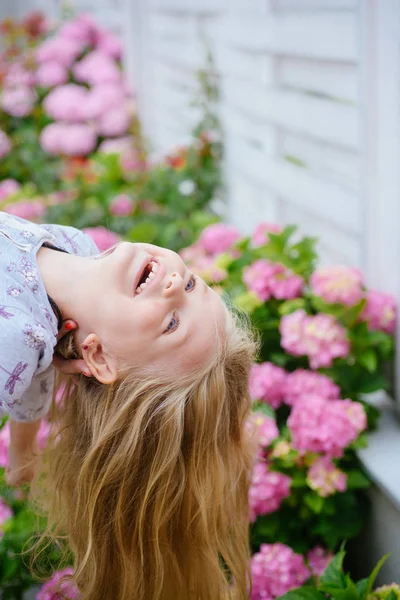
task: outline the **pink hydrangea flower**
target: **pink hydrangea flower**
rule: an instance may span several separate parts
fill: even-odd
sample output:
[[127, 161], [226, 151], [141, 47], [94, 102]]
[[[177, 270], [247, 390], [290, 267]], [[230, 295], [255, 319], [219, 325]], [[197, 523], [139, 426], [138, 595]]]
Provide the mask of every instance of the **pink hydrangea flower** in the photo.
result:
[[127, 133], [128, 130], [131, 123], [131, 116], [126, 106], [122, 105], [121, 107], [110, 110], [100, 117], [97, 124], [97, 130], [100, 135], [106, 137], [114, 137], [121, 136]]
[[36, 73], [36, 81], [37, 85], [44, 87], [52, 87], [58, 85], [65, 84], [68, 80], [68, 73], [66, 67], [58, 62], [54, 61], [50, 61], [40, 64]]
[[64, 121], [72, 123], [77, 123], [85, 119], [85, 105], [87, 98], [88, 92], [86, 88], [82, 86], [71, 83], [53, 89], [46, 97], [43, 102], [43, 106], [48, 115], [55, 120]]
[[97, 246], [100, 252], [106, 250], [112, 246], [119, 241], [120, 241], [120, 237], [115, 233], [107, 229], [102, 226], [97, 226], [99, 227], [85, 228], [83, 229], [84, 233], [90, 236]]
[[328, 565], [334, 556], [330, 551], [320, 546], [316, 546], [308, 552], [307, 556], [307, 560], [308, 566], [311, 571], [312, 575], [316, 577], [320, 577], [326, 569]]
[[0, 129], [0, 159], [7, 155], [11, 149], [12, 145], [10, 140], [6, 133]]
[[99, 152], [108, 153], [120, 153], [131, 149], [133, 142], [133, 138], [134, 137], [130, 136], [119, 137], [119, 138], [103, 140], [98, 149]]
[[258, 411], [250, 413], [250, 414], [246, 422], [245, 427], [246, 430], [256, 442], [260, 448], [262, 454], [262, 449], [270, 445], [272, 441], [279, 436], [279, 431], [274, 419]]
[[116, 35], [111, 32], [107, 31], [102, 31], [98, 34], [96, 45], [96, 49], [100, 51], [104, 54], [116, 60], [120, 60], [122, 56], [122, 46], [121, 42]]
[[253, 468], [252, 479], [249, 491], [250, 520], [254, 522], [258, 516], [275, 512], [279, 507], [282, 501], [290, 495], [291, 477], [278, 472], [269, 471], [267, 464], [263, 462], [255, 463]]
[[75, 18], [64, 23], [58, 30], [58, 37], [69, 40], [73, 40], [80, 43], [80, 45], [94, 45], [99, 34], [99, 30], [93, 18], [88, 14], [80, 14]]
[[367, 294], [367, 303], [362, 315], [361, 318], [367, 322], [371, 330], [376, 330], [385, 332], [391, 335], [396, 331], [397, 308], [396, 299], [392, 296], [388, 294], [373, 290], [370, 290]]
[[340, 357], [346, 357], [350, 349], [350, 344], [348, 339], [346, 330], [335, 318], [330, 315], [320, 313], [314, 316], [309, 316], [302, 310], [298, 310], [290, 314], [282, 317], [280, 325], [281, 341], [281, 346], [289, 353], [295, 356], [308, 356], [311, 369], [317, 369], [321, 367], [330, 367], [334, 359]]
[[361, 404], [348, 400], [327, 400], [314, 395], [299, 399], [293, 408], [287, 423], [291, 433], [293, 447], [303, 454], [308, 451], [314, 453], [323, 453], [330, 457], [341, 457], [345, 448], [358, 437], [358, 436], [367, 426], [366, 414]]
[[232, 248], [232, 247], [241, 237], [239, 232], [235, 227], [220, 223], [216, 223], [208, 226], [203, 230], [198, 241], [198, 245], [207, 253], [212, 256], [222, 253]]
[[126, 94], [121, 84], [107, 83], [105, 84], [99, 84], [94, 86], [88, 91], [84, 107], [84, 115], [86, 119], [97, 119], [107, 114], [107, 112], [113, 109], [117, 109], [123, 105], [126, 99]]
[[283, 401], [285, 393], [285, 387], [287, 374], [283, 369], [269, 362], [265, 362], [260, 364], [256, 364], [252, 366], [250, 378], [250, 394], [253, 400], [261, 400], [265, 402], [275, 409], [279, 407]]
[[9, 425], [7, 421], [0, 431], [0, 467], [4, 468], [8, 466], [8, 449], [10, 441], [10, 436]]
[[20, 189], [20, 185], [16, 180], [12, 179], [4, 179], [4, 180], [0, 182], [0, 201], [15, 193]]
[[88, 125], [84, 124], [68, 124], [55, 122], [45, 127], [42, 132], [40, 138], [40, 142], [43, 149], [50, 154], [55, 155], [80, 156], [85, 156], [95, 149], [97, 142], [97, 136], [93, 129]]
[[[74, 571], [70, 566], [64, 569], [54, 573], [51, 579], [44, 584], [36, 597], [37, 600], [61, 600], [61, 598], [68, 598], [68, 600], [78, 600], [79, 596], [79, 592], [75, 585], [68, 579], [68, 580], [62, 582], [60, 588], [59, 588], [58, 584], [61, 578], [65, 575], [73, 575]], [[60, 589], [61, 594], [57, 591]]]
[[3, 208], [4, 212], [29, 220], [33, 220], [42, 217], [46, 212], [46, 207], [41, 200], [30, 200], [28, 201], [21, 201], [8, 205]]
[[287, 375], [285, 389], [284, 402], [291, 406], [295, 405], [299, 398], [310, 395], [317, 395], [322, 398], [329, 399], [338, 399], [340, 396], [340, 389], [328, 376], [302, 369], [298, 369]]
[[1, 106], [6, 113], [15, 117], [23, 117], [27, 116], [31, 113], [37, 97], [35, 92], [27, 86], [20, 85], [18, 86], [4, 88], [1, 97]]
[[262, 246], [268, 243], [269, 239], [268, 233], [273, 233], [278, 234], [282, 232], [282, 227], [274, 223], [262, 222], [255, 229], [252, 235], [252, 243], [253, 247], [257, 247]]
[[91, 84], [116, 83], [121, 81], [121, 72], [115, 61], [106, 54], [98, 50], [94, 50], [88, 54], [80, 61], [73, 66], [73, 73], [77, 81], [83, 82]]
[[133, 200], [126, 194], [120, 194], [112, 199], [109, 207], [110, 213], [116, 216], [124, 216], [129, 215], [133, 212], [134, 204]]
[[251, 567], [253, 586], [251, 600], [275, 600], [289, 591], [302, 585], [310, 577], [310, 573], [305, 564], [303, 557], [295, 552], [289, 547], [280, 543], [274, 544], [262, 544], [260, 548], [260, 552], [254, 554], [251, 561]]
[[18, 86], [30, 87], [35, 84], [35, 75], [33, 71], [27, 69], [22, 63], [16, 62], [8, 65], [8, 70], [6, 74], [2, 83], [4, 87], [20, 87]]
[[191, 262], [191, 270], [207, 281], [214, 283], [218, 283], [224, 280], [227, 276], [227, 272], [215, 263], [215, 258], [210, 256], [199, 255], [195, 260]]
[[315, 491], [322, 497], [327, 497], [338, 492], [345, 492], [347, 485], [347, 476], [344, 472], [337, 468], [329, 457], [324, 456], [316, 459], [312, 464], [307, 473], [307, 483], [309, 487]]
[[266, 301], [271, 297], [279, 299], [292, 299], [300, 296], [303, 288], [304, 282], [303, 278], [295, 274], [284, 266], [264, 259], [259, 259], [244, 270], [243, 279], [249, 290], [254, 292], [261, 300]]
[[329, 303], [341, 303], [347, 306], [351, 306], [356, 304], [362, 299], [363, 293], [363, 278], [362, 274], [358, 269], [345, 266], [328, 266], [316, 270], [312, 275], [310, 281], [313, 293]]
[[13, 513], [10, 507], [0, 498], [0, 537], [2, 537], [4, 533], [3, 531], [3, 527], [2, 527], [6, 521], [13, 517]]
[[50, 38], [44, 41], [36, 50], [36, 57], [39, 63], [54, 61], [59, 63], [68, 69], [79, 55], [83, 49], [83, 43], [79, 40], [70, 39], [59, 36], [55, 36], [57, 37]]

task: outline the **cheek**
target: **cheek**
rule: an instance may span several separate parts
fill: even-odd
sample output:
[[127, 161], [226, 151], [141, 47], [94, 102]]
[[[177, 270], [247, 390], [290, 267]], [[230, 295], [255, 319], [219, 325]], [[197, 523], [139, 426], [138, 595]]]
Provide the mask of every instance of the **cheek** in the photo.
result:
[[143, 305], [137, 307], [137, 311], [135, 311], [133, 319], [137, 328], [142, 332], [152, 336], [161, 334], [164, 324], [166, 316], [159, 303], [155, 301], [143, 302]]

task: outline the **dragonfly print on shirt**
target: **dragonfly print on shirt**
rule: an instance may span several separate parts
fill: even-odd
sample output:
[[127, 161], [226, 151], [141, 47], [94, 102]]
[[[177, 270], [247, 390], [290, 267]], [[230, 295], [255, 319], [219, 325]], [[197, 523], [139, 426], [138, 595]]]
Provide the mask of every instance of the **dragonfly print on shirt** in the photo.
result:
[[15, 315], [14, 313], [7, 312], [6, 307], [5, 305], [0, 305], [0, 317], [2, 317], [8, 320], [9, 319], [12, 317], [16, 316]]
[[11, 396], [14, 392], [16, 383], [18, 381], [22, 383], [25, 381], [20, 375], [24, 372], [28, 365], [29, 364], [22, 361], [20, 361], [13, 370], [12, 373], [6, 369], [0, 364], [0, 369], [7, 373], [10, 376], [5, 384], [4, 388]]

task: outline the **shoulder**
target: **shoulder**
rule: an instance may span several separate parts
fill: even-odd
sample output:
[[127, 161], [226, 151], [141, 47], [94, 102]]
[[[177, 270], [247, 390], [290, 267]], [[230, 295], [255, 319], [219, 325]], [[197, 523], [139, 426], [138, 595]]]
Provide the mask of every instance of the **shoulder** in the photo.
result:
[[82, 256], [89, 256], [99, 254], [100, 251], [91, 237], [82, 231], [74, 227], [56, 224], [44, 224], [40, 226], [53, 235], [57, 244], [64, 249], [75, 254]]

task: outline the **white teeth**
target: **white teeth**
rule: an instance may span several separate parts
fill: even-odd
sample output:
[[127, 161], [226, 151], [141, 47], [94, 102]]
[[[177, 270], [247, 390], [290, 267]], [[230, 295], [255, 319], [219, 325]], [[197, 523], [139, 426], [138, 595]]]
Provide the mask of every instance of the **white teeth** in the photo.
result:
[[159, 266], [156, 262], [152, 261], [150, 262], [151, 270], [146, 279], [146, 281], [138, 286], [135, 293], [138, 294], [146, 287], [146, 284], [150, 283], [150, 281], [154, 278]]
[[148, 279], [153, 279], [155, 277], [155, 273], [153, 271], [151, 272], [150, 273], [148, 277]]

